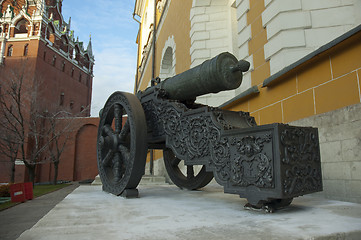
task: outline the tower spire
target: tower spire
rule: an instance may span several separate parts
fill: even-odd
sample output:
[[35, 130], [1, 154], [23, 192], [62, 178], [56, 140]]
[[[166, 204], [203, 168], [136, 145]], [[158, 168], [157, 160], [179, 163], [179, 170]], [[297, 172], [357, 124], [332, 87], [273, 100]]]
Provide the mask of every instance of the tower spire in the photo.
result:
[[91, 34], [90, 32], [89, 38], [89, 42], [87, 48], [87, 50], [86, 50], [90, 58], [91, 57], [93, 56], [92, 49]]
[[69, 31], [71, 28], [71, 17], [69, 17], [68, 26]]

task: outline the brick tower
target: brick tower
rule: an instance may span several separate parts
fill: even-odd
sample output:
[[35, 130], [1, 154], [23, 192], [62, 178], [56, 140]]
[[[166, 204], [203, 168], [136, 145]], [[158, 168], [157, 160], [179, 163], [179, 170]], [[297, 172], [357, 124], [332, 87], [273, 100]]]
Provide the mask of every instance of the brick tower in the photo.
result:
[[[70, 113], [74, 116], [81, 117], [90, 117], [90, 111], [92, 88], [94, 59], [91, 38], [86, 46], [74, 36], [74, 31], [71, 30], [71, 20], [65, 22], [62, 13], [62, 0], [0, 0], [0, 93], [5, 96], [5, 101], [10, 101], [11, 97], [5, 94], [14, 87], [15, 80], [21, 79], [21, 89], [26, 89], [28, 96], [20, 98], [25, 122], [33, 122], [34, 115], [30, 115], [31, 109], [39, 109], [39, 115], [45, 116], [54, 113]], [[82, 164], [80, 157], [75, 158], [68, 154], [63, 154], [68, 157], [63, 162], [59, 170], [59, 178], [73, 180], [83, 177], [90, 178], [96, 176], [96, 160], [88, 158], [87, 166], [93, 172], [86, 171], [79, 174]], [[36, 174], [39, 178], [34, 181], [49, 181], [52, 167], [48, 158], [43, 153], [30, 163], [36, 165]], [[25, 142], [25, 150], [26, 160], [33, 152], [34, 146], [44, 139], [46, 134], [38, 130], [41, 134], [40, 141], [35, 141], [35, 134], [24, 134]], [[0, 152], [0, 182], [7, 181], [10, 163]], [[16, 169], [15, 181], [23, 182], [26, 177], [24, 165], [20, 160], [15, 161]], [[79, 131], [75, 133], [75, 137], [70, 135], [75, 139], [91, 126], [95, 127], [87, 122], [87, 118], [77, 118], [75, 125], [79, 125]], [[71, 153], [79, 155], [76, 145], [79, 141], [73, 139], [65, 149]], [[95, 157], [95, 146], [88, 145], [87, 152], [91, 152]], [[44, 123], [39, 123], [38, 128], [46, 129]], [[10, 114], [14, 108], [12, 104], [10, 108]], [[26, 126], [24, 132], [29, 132]], [[17, 158], [20, 159], [20, 152]]]
[[40, 82], [41, 101], [45, 108], [50, 108], [56, 106], [68, 109], [71, 113], [78, 114], [82, 112], [81, 116], [90, 116], [90, 109], [92, 88], [94, 57], [92, 51], [91, 39], [90, 38], [87, 47], [74, 36], [74, 31], [70, 31], [71, 23], [71, 19], [67, 22], [64, 21], [62, 14], [62, 0], [0, 0], [0, 79], [5, 78], [10, 70], [13, 70], [20, 65], [26, 69], [27, 84], [33, 84], [34, 79]]

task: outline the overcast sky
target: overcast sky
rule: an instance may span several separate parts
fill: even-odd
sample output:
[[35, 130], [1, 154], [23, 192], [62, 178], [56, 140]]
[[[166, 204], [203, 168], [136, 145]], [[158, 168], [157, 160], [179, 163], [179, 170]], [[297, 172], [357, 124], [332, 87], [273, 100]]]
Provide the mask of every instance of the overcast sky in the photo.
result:
[[74, 30], [75, 38], [79, 36], [79, 41], [83, 41], [86, 49], [91, 33], [93, 52], [95, 59], [92, 100], [91, 116], [98, 116], [98, 112], [104, 105], [108, 97], [115, 91], [120, 91], [133, 92], [136, 67], [136, 60], [137, 50], [136, 39], [138, 28], [138, 23], [132, 17], [135, 0], [63, 0], [63, 15], [66, 22], [71, 18], [71, 30]]

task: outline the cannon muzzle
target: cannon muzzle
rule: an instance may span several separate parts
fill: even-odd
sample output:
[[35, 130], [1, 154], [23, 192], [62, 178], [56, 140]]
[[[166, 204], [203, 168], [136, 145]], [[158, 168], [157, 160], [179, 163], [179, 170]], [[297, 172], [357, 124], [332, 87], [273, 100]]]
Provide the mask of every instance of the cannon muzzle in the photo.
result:
[[188, 100], [193, 100], [197, 97], [205, 94], [216, 93], [227, 90], [232, 90], [238, 88], [242, 82], [242, 72], [247, 72], [251, 64], [244, 60], [238, 61], [235, 56], [227, 52], [224, 52], [209, 60], [207, 60], [201, 64], [184, 72], [162, 81], [159, 85], [161, 89], [165, 90], [167, 98], [181, 101]]

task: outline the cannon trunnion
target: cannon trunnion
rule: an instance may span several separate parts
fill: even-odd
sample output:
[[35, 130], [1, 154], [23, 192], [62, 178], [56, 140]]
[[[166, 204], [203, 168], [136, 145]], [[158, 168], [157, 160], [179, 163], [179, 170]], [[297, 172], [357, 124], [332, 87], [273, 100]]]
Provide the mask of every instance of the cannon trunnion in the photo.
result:
[[[237, 61], [235, 57], [228, 53], [223, 53], [201, 65], [162, 82], [154, 81], [155, 85], [136, 95], [120, 92], [116, 92], [109, 98], [102, 111], [98, 134], [97, 152], [99, 173], [103, 184], [103, 189], [116, 195], [134, 193], [144, 172], [147, 149], [162, 149], [166, 168], [171, 180], [179, 187], [193, 190], [206, 186], [213, 178], [224, 187], [224, 193], [236, 194], [248, 199], [251, 207], [273, 209], [289, 205], [294, 197], [315, 192], [322, 191], [322, 182], [318, 133], [317, 128], [305, 127], [297, 127], [277, 123], [258, 127], [253, 117], [246, 112], [233, 112], [194, 103], [195, 97], [206, 93], [237, 88], [242, 80], [242, 72], [247, 71], [250, 65], [244, 61]], [[191, 89], [195, 82], [203, 81], [204, 88], [200, 85], [195, 91]], [[180, 163], [186, 164], [186, 172], [180, 170]]]

